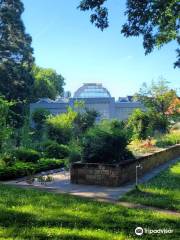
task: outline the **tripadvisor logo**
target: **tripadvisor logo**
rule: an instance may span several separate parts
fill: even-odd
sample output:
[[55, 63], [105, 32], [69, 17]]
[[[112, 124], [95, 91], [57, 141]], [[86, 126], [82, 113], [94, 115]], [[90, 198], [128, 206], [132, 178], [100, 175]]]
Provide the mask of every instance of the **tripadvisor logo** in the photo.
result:
[[137, 227], [135, 230], [135, 234], [139, 236], [141, 236], [143, 233], [144, 232], [142, 227]]
[[144, 234], [144, 233], [147, 234], [169, 234], [173, 233], [173, 230], [171, 229], [154, 229], [144, 228], [144, 229], [141, 227], [136, 227], [135, 232], [136, 235], [140, 236]]

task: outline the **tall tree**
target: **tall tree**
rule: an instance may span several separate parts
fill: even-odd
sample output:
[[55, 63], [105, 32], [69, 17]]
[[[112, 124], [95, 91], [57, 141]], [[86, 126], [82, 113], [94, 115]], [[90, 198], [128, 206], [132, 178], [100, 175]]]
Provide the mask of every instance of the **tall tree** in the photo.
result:
[[179, 106], [177, 105], [170, 111], [177, 98], [177, 96], [176, 91], [169, 88], [168, 83], [167, 81], [162, 78], [161, 78], [156, 82], [152, 82], [150, 86], [148, 86], [145, 82], [137, 95], [136, 93], [136, 99], [143, 103], [149, 113], [151, 117], [151, 122], [154, 123], [153, 129], [158, 129], [164, 132], [167, 131], [170, 124], [174, 117], [175, 116], [179, 115]]
[[15, 100], [18, 104], [13, 106], [13, 111], [17, 114], [22, 115], [23, 109], [23, 103], [30, 99], [31, 88], [33, 84], [33, 79], [31, 74], [31, 70], [32, 66], [34, 60], [32, 55], [33, 51], [31, 44], [32, 39], [29, 35], [25, 33], [25, 28], [21, 16], [24, 10], [23, 3], [19, 0], [0, 0], [0, 80], [0, 94], [4, 95], [7, 100]]
[[62, 95], [64, 91], [63, 87], [65, 83], [64, 82], [64, 78], [54, 70], [52, 69], [47, 68], [43, 68], [36, 66], [34, 66], [32, 71], [34, 79], [35, 79], [32, 93], [33, 95], [33, 99], [36, 100], [40, 98], [46, 98], [55, 99], [58, 95]]
[[[178, 44], [180, 44], [180, 37], [179, 33], [180, 23], [180, 9], [179, 0], [167, 0], [169, 1], [161, 0], [126, 0], [126, 9], [125, 14], [127, 17], [127, 21], [122, 27], [121, 32], [127, 37], [132, 36], [136, 36], [143, 35], [143, 45], [145, 49], [145, 55], [153, 51], [154, 47], [158, 47], [159, 48], [165, 44], [173, 40], [177, 41]], [[103, 30], [109, 26], [108, 17], [108, 9], [104, 5], [107, 0], [81, 0], [79, 7], [81, 11], [85, 11], [90, 10], [94, 12], [91, 15], [91, 22], [95, 24], [99, 29]], [[174, 67], [180, 67], [180, 49], [177, 49], [177, 60]]]

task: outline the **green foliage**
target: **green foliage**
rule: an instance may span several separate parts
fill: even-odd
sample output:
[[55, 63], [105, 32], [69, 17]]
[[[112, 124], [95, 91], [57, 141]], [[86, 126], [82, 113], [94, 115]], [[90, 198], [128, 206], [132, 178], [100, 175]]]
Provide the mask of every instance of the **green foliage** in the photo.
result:
[[52, 142], [47, 145], [47, 143], [45, 149], [45, 154], [50, 158], [63, 159], [67, 157], [69, 153], [69, 149], [68, 146], [56, 143], [57, 142]]
[[72, 140], [69, 145], [69, 157], [68, 155], [69, 163], [71, 163], [81, 161], [82, 157], [82, 151], [80, 143], [78, 140]]
[[12, 104], [0, 97], [0, 152], [7, 148], [7, 144], [10, 137], [12, 133], [12, 130], [8, 123], [8, 120], [9, 108], [11, 105]]
[[160, 137], [156, 142], [156, 146], [161, 147], [166, 147], [171, 146], [176, 144], [180, 144], [180, 132], [173, 132], [168, 134], [167, 134]]
[[14, 152], [13, 153], [15, 157], [19, 160], [25, 162], [32, 162], [36, 163], [40, 158], [40, 154], [36, 151], [35, 150], [21, 147], [21, 148], [14, 150]]
[[64, 90], [63, 87], [65, 83], [64, 82], [64, 78], [59, 74], [57, 74], [55, 70], [51, 69], [42, 68], [37, 66], [34, 66], [32, 72], [35, 80], [33, 90], [33, 98], [36, 100], [40, 98], [47, 98], [54, 99], [58, 96], [63, 94]]
[[37, 108], [37, 110], [36, 108], [32, 114], [32, 120], [33, 120], [35, 124], [37, 129], [41, 129], [45, 123], [46, 121], [46, 120], [50, 114], [50, 111], [46, 109], [42, 108]]
[[16, 160], [15, 163], [7, 166], [0, 166], [0, 180], [9, 180], [20, 177], [26, 176], [32, 173], [34, 174], [35, 173], [48, 170], [59, 168], [65, 166], [65, 160], [49, 159], [45, 159], [43, 158], [38, 161], [39, 162], [34, 163], [30, 162], [25, 162]]
[[83, 161], [87, 162], [102, 163], [120, 163], [121, 161], [133, 158], [133, 155], [128, 151], [127, 146], [129, 142], [129, 139], [126, 131], [124, 128], [123, 124], [117, 121], [113, 121], [111, 122], [106, 122], [106, 128], [104, 123], [98, 125], [93, 128], [90, 129], [84, 136], [82, 142], [82, 151]]
[[16, 161], [16, 157], [15, 156], [14, 157], [12, 153], [6, 153], [1, 156], [1, 160], [5, 165], [6, 166], [13, 166], [14, 165]]
[[172, 114], [168, 114], [169, 109], [175, 100], [177, 96], [175, 91], [170, 89], [168, 86], [168, 82], [166, 81], [162, 78], [160, 78], [160, 80], [156, 82], [152, 82], [150, 86], [148, 86], [145, 82], [137, 95], [136, 93], [136, 99], [143, 103], [150, 115], [153, 129], [156, 130], [163, 132], [167, 132], [168, 131], [171, 124], [171, 120], [173, 119], [173, 112]]
[[[153, 51], [154, 47], [158, 47], [159, 48], [173, 40], [177, 41], [178, 44], [180, 44], [179, 35], [179, 0], [171, 0], [165, 1], [159, 0], [153, 1], [155, 0], [127, 0], [125, 15], [127, 16], [127, 21], [122, 27], [121, 31], [125, 37], [136, 36], [143, 35], [143, 45], [145, 49], [145, 55]], [[80, 10], [85, 11], [94, 11], [91, 15], [91, 22], [95, 24], [95, 26], [103, 30], [109, 26], [108, 17], [108, 8], [104, 5], [107, 0], [81, 0], [79, 6]], [[177, 49], [177, 54], [178, 59], [176, 63], [175, 62], [175, 67], [180, 67], [180, 49]]]
[[77, 115], [77, 113], [73, 111], [69, 108], [67, 112], [67, 113], [60, 114], [55, 116], [52, 116], [47, 119], [47, 129], [49, 138], [56, 141], [60, 144], [66, 144], [69, 142], [73, 135], [73, 123]]
[[22, 127], [23, 128], [17, 129], [15, 130], [16, 134], [15, 134], [14, 138], [19, 138], [19, 146], [26, 148], [33, 148], [35, 143], [35, 142], [33, 138], [33, 133], [34, 133], [32, 128], [30, 126], [30, 122], [28, 114], [26, 117], [25, 115], [24, 123]]
[[151, 126], [152, 120], [148, 112], [143, 111], [140, 109], [135, 109], [129, 118], [128, 121], [128, 127], [130, 132], [131, 130], [132, 135], [132, 139], [137, 139], [142, 140], [140, 139], [145, 139], [152, 134], [152, 128]]
[[90, 110], [86, 109], [84, 110], [86, 111], [78, 112], [74, 120], [74, 124], [75, 136], [80, 136], [86, 132], [89, 128], [94, 126], [96, 119], [97, 118], [99, 114], [94, 110]]
[[[31, 95], [31, 91], [33, 83], [33, 78], [31, 74], [31, 70], [32, 64], [34, 60], [32, 55], [34, 50], [31, 47], [31, 43], [32, 39], [29, 35], [25, 33], [25, 28], [21, 16], [24, 10], [23, 3], [19, 0], [14, 1], [0, 0], [0, 34], [1, 38], [0, 51], [0, 93], [8, 100], [15, 100], [17, 104], [12, 106], [11, 109], [14, 114], [19, 120], [13, 122], [13, 126], [20, 127], [22, 123], [23, 118], [21, 120], [21, 116], [23, 117], [24, 113], [25, 106], [25, 102], [30, 100]], [[15, 117], [11, 119], [15, 121]]]

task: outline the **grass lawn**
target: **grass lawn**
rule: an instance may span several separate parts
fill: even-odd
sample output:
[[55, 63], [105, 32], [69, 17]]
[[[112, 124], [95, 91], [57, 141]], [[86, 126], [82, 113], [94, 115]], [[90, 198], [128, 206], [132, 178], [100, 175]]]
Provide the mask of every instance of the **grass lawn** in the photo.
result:
[[154, 206], [166, 209], [179, 210], [180, 212], [180, 160], [179, 162], [175, 164], [168, 169], [164, 171], [145, 184], [140, 184], [139, 186], [139, 190], [134, 190], [126, 194], [121, 200], [130, 202], [139, 203], [146, 205]]
[[172, 239], [174, 240], [179, 239], [178, 226], [180, 218], [162, 213], [158, 213], [154, 211], [146, 210], [131, 209], [107, 203], [101, 203], [86, 199], [71, 196], [63, 194], [48, 193], [44, 191], [29, 189], [22, 189], [4, 185], [0, 185], [0, 239], [33, 239], [48, 239], [73, 240], [125, 240], [140, 239], [134, 233], [134, 229], [138, 226], [154, 229], [164, 228], [169, 229], [173, 229], [174, 233], [170, 234], [152, 235], [145, 234], [141, 239]]

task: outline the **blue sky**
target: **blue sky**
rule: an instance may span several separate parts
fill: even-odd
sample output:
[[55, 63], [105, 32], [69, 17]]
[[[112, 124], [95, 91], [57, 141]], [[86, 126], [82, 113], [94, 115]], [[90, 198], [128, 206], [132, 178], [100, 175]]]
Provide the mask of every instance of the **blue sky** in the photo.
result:
[[144, 56], [144, 50], [142, 44], [142, 38], [125, 38], [120, 32], [121, 26], [125, 21], [125, 17], [123, 13], [125, 8], [125, 0], [109, 0], [108, 6], [110, 11], [109, 14], [110, 27], [103, 32], [93, 26], [89, 21], [89, 13], [85, 13], [80, 11], [76, 8], [81, 0], [23, 0], [25, 11], [23, 15], [23, 19], [26, 27], [26, 31], [32, 36], [33, 40], [34, 55], [36, 59], [36, 63], [42, 67], [49, 67], [54, 69], [65, 77], [66, 81], [65, 90], [70, 90], [72, 93], [85, 82], [99, 82], [109, 89], [111, 95], [115, 97], [129, 95], [137, 91], [143, 82], [151, 82], [153, 78], [155, 81], [160, 75], [168, 80], [175, 89], [180, 87], [179, 81], [180, 77], [179, 70], [173, 68], [173, 63], [176, 58], [175, 50], [177, 47], [176, 43], [171, 42], [160, 50], [156, 50], [148, 56]]

